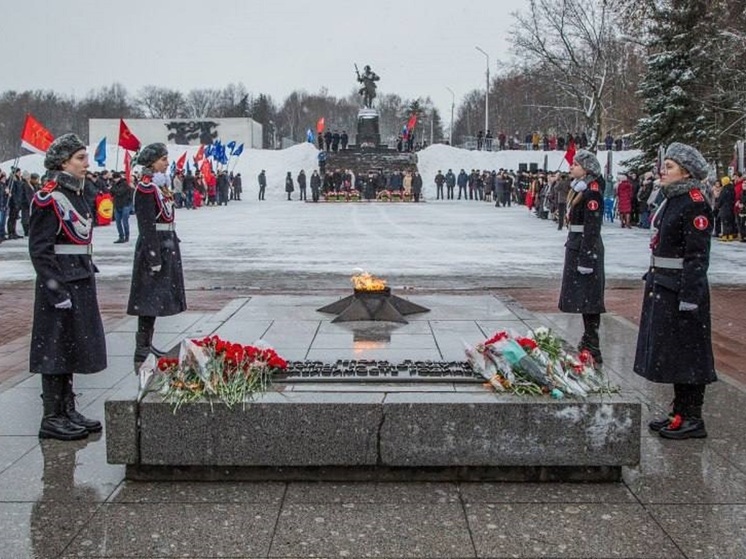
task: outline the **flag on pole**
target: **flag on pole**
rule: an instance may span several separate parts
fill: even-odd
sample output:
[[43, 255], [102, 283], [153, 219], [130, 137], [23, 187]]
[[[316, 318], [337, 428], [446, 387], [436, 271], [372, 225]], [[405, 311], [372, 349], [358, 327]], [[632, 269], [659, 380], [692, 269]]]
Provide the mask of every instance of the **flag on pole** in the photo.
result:
[[189, 161], [187, 161], [186, 164], [186, 173], [189, 174], [191, 173], [191, 169]]
[[321, 134], [324, 130], [325, 126], [325, 119], [326, 118], [322, 117], [318, 119], [316, 126], [316, 130], [317, 134]]
[[229, 141], [225, 146], [225, 147], [230, 149], [230, 156], [232, 156], [234, 151], [236, 147], [236, 141]]
[[169, 170], [169, 174], [172, 178], [176, 173], [176, 165], [174, 161], [172, 161]]
[[205, 157], [205, 145], [201, 144], [197, 152], [194, 157], [195, 166], [197, 166], [197, 168], [199, 164]]
[[132, 160], [129, 151], [125, 151], [124, 162], [124, 168], [125, 180], [128, 185], [132, 185]]
[[106, 155], [106, 137], [103, 137], [97, 146], [94, 155], [94, 159], [99, 167], [105, 167]]
[[243, 143], [239, 145], [231, 155], [237, 157], [241, 155], [244, 149], [244, 145]]
[[38, 121], [29, 113], [27, 112], [21, 136], [21, 147], [33, 152], [43, 154], [47, 151], [54, 139], [53, 135]]
[[184, 168], [186, 161], [187, 156], [187, 152], [185, 151], [181, 157], [180, 156], [176, 163], [176, 169], [181, 172]]
[[568, 162], [568, 166], [572, 166], [576, 152], [576, 149], [574, 139], [570, 138], [568, 142], [567, 149], [564, 155], [564, 159]]
[[413, 113], [410, 117], [407, 124], [407, 130], [411, 131], [415, 128], [417, 121], [417, 117], [416, 113]]
[[123, 119], [120, 119], [120, 124], [118, 141], [118, 145], [126, 150], [137, 151], [141, 148], [141, 141], [133, 134], [125, 123]]
[[201, 165], [200, 169], [201, 173], [204, 178], [205, 182], [206, 183], [210, 182], [214, 177], [210, 163], [208, 159], [204, 159]]

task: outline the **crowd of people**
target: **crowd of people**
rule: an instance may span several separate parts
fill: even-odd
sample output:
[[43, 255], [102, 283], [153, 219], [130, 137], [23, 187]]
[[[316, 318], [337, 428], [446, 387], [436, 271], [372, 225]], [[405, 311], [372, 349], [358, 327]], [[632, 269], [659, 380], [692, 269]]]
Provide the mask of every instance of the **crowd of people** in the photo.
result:
[[[509, 134], [501, 131], [495, 138], [491, 131], [479, 130], [475, 139], [475, 146], [478, 151], [509, 150], [547, 151], [566, 150], [571, 144], [580, 149], [585, 149], [590, 145], [586, 132], [573, 134], [569, 132], [565, 135], [534, 131], [529, 132], [522, 138], [519, 133]], [[599, 149], [609, 151], [620, 151], [629, 149], [631, 142], [630, 135], [625, 135], [614, 137], [609, 131], [598, 145]]]
[[[30, 206], [36, 192], [40, 190], [48, 176], [22, 170], [17, 167], [13, 167], [9, 176], [0, 170], [0, 242], [28, 237], [29, 231]], [[229, 200], [241, 200], [242, 188], [242, 175], [224, 170], [205, 178], [201, 173], [178, 171], [170, 178], [170, 187], [173, 193], [175, 203], [178, 208], [195, 209], [205, 206], [216, 205], [227, 205]], [[93, 226], [98, 224], [96, 208], [102, 196], [109, 195], [113, 205], [113, 216], [118, 232], [116, 243], [130, 242], [129, 216], [134, 212], [133, 199], [135, 186], [142, 176], [139, 172], [132, 173], [131, 182], [127, 181], [123, 173], [117, 171], [103, 170], [99, 171], [86, 171], [82, 196], [94, 215]]]

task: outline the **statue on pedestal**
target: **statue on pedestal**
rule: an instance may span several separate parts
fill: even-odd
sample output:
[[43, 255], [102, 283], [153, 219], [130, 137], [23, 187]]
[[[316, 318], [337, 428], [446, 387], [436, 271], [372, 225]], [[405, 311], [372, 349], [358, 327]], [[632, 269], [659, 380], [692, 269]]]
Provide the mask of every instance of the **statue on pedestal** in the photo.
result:
[[357, 75], [357, 81], [363, 84], [358, 93], [363, 96], [363, 106], [371, 110], [373, 101], [376, 96], [376, 81], [380, 80], [380, 77], [372, 71], [369, 65], [365, 65], [363, 74], [361, 75], [355, 63], [355, 68]]

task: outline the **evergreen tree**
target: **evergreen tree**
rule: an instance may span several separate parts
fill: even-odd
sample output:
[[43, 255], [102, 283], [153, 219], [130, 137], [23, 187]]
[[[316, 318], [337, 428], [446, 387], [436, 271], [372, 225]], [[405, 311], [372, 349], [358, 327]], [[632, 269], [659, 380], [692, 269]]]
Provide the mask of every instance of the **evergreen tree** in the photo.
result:
[[641, 169], [648, 169], [654, 165], [659, 147], [677, 141], [692, 144], [700, 148], [705, 155], [713, 156], [718, 142], [718, 119], [712, 106], [715, 78], [712, 57], [713, 42], [717, 34], [715, 23], [705, 0], [671, 0], [653, 9], [648, 22], [648, 55], [646, 73], [640, 85], [639, 94], [643, 101], [645, 116], [638, 121], [636, 143], [643, 153], [629, 162], [631, 166]]

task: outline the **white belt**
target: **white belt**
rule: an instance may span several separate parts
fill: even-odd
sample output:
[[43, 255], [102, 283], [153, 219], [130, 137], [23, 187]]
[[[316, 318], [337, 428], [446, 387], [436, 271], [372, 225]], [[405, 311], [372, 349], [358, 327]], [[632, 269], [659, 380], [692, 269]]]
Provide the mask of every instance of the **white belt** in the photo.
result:
[[584, 226], [582, 225], [569, 225], [569, 232], [576, 233], [583, 233], [584, 231]]
[[651, 260], [650, 267], [656, 267], [666, 269], [683, 269], [683, 258], [672, 258], [660, 257], [651, 255]]
[[93, 245], [91, 244], [80, 245], [70, 244], [54, 244], [54, 250], [55, 254], [66, 255], [91, 255], [93, 252]]
[[175, 229], [174, 224], [172, 223], [156, 223], [155, 227], [156, 231], [174, 231]]

